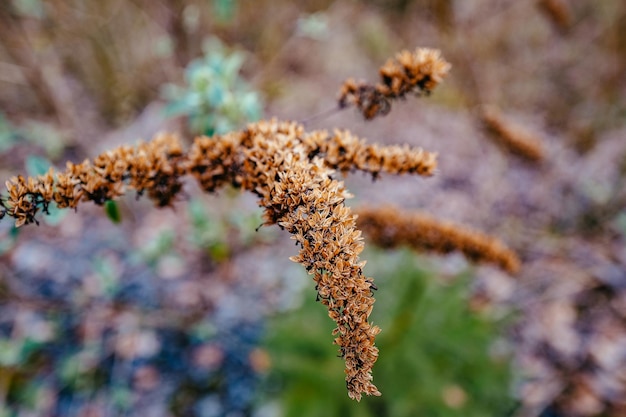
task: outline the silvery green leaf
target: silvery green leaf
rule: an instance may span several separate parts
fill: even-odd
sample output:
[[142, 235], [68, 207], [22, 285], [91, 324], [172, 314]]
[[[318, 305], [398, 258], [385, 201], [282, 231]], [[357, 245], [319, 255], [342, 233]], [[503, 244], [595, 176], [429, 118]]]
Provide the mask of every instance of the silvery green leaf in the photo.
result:
[[244, 54], [240, 52], [233, 52], [229, 57], [225, 59], [223, 67], [223, 73], [230, 83], [233, 83], [237, 77], [245, 58]]
[[206, 97], [208, 104], [213, 107], [217, 107], [221, 106], [224, 102], [226, 92], [225, 91], [223, 86], [219, 83], [212, 83], [209, 87], [207, 91]]
[[68, 211], [66, 210], [59, 209], [56, 203], [52, 202], [48, 207], [48, 215], [43, 217], [43, 221], [47, 224], [51, 226], [55, 226], [59, 224], [66, 216]]
[[164, 109], [165, 115], [171, 117], [189, 113], [190, 107], [186, 101], [182, 99], [178, 99], [180, 100], [170, 102]]
[[243, 112], [247, 119], [251, 121], [255, 121], [260, 119], [261, 115], [261, 105], [260, 100], [258, 96], [255, 92], [248, 92], [242, 96], [240, 103], [241, 108]]
[[231, 21], [235, 13], [237, 2], [236, 0], [213, 0], [213, 8], [214, 14], [218, 22], [222, 22], [223, 23]]
[[229, 132], [233, 130], [235, 128], [234, 127], [233, 123], [226, 118], [219, 118], [215, 126], [215, 133], [218, 134], [224, 134]]
[[29, 17], [39, 19], [43, 19], [45, 16], [45, 10], [44, 5], [41, 0], [13, 0], [13, 5], [20, 16]]
[[46, 174], [48, 171], [51, 165], [50, 161], [46, 158], [40, 156], [34, 155], [29, 155], [26, 159], [25, 163], [25, 167], [28, 175], [33, 177]]

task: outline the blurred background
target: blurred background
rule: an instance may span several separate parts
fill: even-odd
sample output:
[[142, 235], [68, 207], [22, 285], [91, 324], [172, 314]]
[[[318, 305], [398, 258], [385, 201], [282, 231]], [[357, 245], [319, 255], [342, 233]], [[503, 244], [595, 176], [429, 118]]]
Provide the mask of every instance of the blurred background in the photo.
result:
[[[191, 179], [185, 183], [185, 197], [173, 207], [159, 210], [131, 195], [101, 207], [85, 204], [76, 212], [52, 210], [39, 225], [16, 229], [6, 220], [0, 224], [0, 416], [416, 416], [625, 416], [626, 408], [626, 3], [620, 0], [593, 2], [578, 0], [364, 0], [360, 1], [114, 0], [3, 0], [0, 4], [0, 177], [35, 175], [85, 159], [113, 147], [149, 139], [159, 131], [179, 132], [188, 145], [195, 135], [225, 133], [266, 117], [303, 121], [336, 107], [337, 90], [347, 77], [377, 82], [379, 67], [396, 52], [421, 46], [438, 48], [453, 67], [447, 80], [430, 96], [395, 102], [391, 114], [369, 122], [350, 109], [309, 120], [307, 129], [348, 128], [366, 139], [386, 144], [407, 143], [440, 153], [438, 173], [430, 179], [385, 176], [375, 182], [360, 173], [345, 178], [353, 206], [393, 204], [403, 209], [422, 211], [498, 236], [520, 255], [524, 266], [515, 278], [489, 266], [471, 265], [460, 255], [435, 256], [404, 249], [382, 250], [365, 240], [366, 275], [375, 277], [378, 290], [372, 321], [382, 327], [374, 379], [383, 396], [354, 402], [347, 398], [342, 362], [331, 339], [332, 322], [316, 299], [311, 277], [287, 259], [298, 251], [289, 237], [275, 228], [261, 227], [261, 212], [252, 196], [229, 189], [205, 196]], [[498, 108], [498, 124], [540, 145], [540, 158], [526, 159], [488, 128], [482, 108]]]

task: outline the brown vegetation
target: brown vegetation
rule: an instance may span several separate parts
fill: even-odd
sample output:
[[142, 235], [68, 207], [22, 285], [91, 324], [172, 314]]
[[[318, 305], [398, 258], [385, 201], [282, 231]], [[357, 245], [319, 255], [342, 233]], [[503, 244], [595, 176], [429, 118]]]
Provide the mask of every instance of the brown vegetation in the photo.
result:
[[213, 192], [227, 185], [253, 192], [259, 197], [259, 205], [265, 208], [265, 225], [275, 224], [291, 233], [301, 251], [292, 260], [301, 264], [314, 276], [319, 300], [329, 309], [329, 315], [337, 324], [335, 341], [346, 364], [346, 380], [350, 397], [359, 400], [362, 394], [380, 395], [372, 382], [371, 369], [379, 354], [373, 340], [380, 329], [367, 322], [374, 302], [372, 279], [364, 276], [358, 256], [363, 248], [361, 233], [356, 228], [355, 217], [344, 203], [350, 196], [342, 182], [332, 178], [333, 169], [339, 169], [345, 172], [356, 169], [377, 175], [381, 172], [431, 175], [436, 166], [435, 155], [418, 148], [370, 145], [346, 131], [336, 131], [332, 136], [324, 131], [307, 132], [297, 123], [272, 120], [251, 124], [245, 130], [211, 138], [203, 137], [197, 138], [188, 153], [184, 152], [177, 138], [171, 135], [159, 135], [151, 142], [141, 144], [136, 147], [122, 146], [79, 164], [68, 163], [66, 171], [55, 175], [51, 169], [46, 175], [35, 178], [14, 177], [7, 182], [8, 196], [0, 201], [3, 208], [1, 215], [15, 218], [17, 226], [37, 222], [36, 215], [41, 210], [45, 213], [53, 200], [61, 208], [77, 208], [79, 203], [87, 201], [102, 204], [125, 193], [127, 187], [147, 195], [159, 207], [170, 205], [182, 188], [181, 176], [192, 174], [206, 192]]

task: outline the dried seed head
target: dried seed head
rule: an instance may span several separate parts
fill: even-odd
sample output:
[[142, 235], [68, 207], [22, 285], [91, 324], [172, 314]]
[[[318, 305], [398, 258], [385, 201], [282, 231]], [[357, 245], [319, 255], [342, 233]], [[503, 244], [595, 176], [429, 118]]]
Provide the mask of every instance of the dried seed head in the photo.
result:
[[493, 263], [511, 274], [515, 274], [520, 269], [520, 262], [516, 254], [504, 245], [499, 239], [451, 222], [444, 222], [422, 213], [406, 213], [390, 206], [379, 208], [360, 208], [355, 212], [358, 216], [357, 225], [374, 242], [383, 247], [396, 247], [402, 245], [406, 245], [418, 251], [429, 251], [443, 254], [458, 250], [474, 262], [486, 262]]
[[7, 182], [8, 196], [0, 199], [3, 210], [0, 217], [9, 216], [15, 218], [18, 226], [35, 222], [35, 215], [53, 200], [60, 207], [76, 208], [80, 202], [89, 201], [101, 204], [124, 193], [129, 186], [141, 194], [146, 194], [159, 206], [170, 205], [182, 186], [181, 177], [187, 174], [196, 177], [203, 189], [210, 193], [227, 184], [251, 191], [259, 197], [259, 205], [263, 207], [265, 224], [276, 224], [290, 233], [300, 249], [299, 255], [291, 257], [313, 275], [320, 302], [327, 307], [329, 316], [336, 322], [335, 341], [346, 364], [346, 381], [349, 397], [359, 400], [362, 395], [381, 395], [372, 382], [371, 370], [379, 355], [374, 340], [380, 329], [369, 322], [374, 300], [372, 293], [375, 288], [372, 279], [364, 276], [359, 255], [363, 249], [361, 233], [356, 227], [356, 217], [344, 203], [351, 196], [342, 182], [333, 178], [334, 170], [345, 172], [361, 170], [376, 176], [382, 173], [431, 175], [436, 165], [435, 155], [418, 148], [370, 145], [346, 131], [337, 131], [330, 135], [325, 131], [306, 132], [298, 123], [269, 120], [249, 125], [245, 130], [211, 138], [197, 137], [188, 153], [184, 153], [176, 136], [161, 134], [150, 142], [131, 147], [123, 146], [97, 156], [92, 162], [86, 160], [79, 164], [68, 163], [64, 172], [33, 178], [16, 177]]
[[490, 137], [507, 151], [530, 162], [538, 163], [545, 159], [545, 153], [540, 139], [521, 126], [507, 119], [496, 107], [490, 106], [484, 106], [482, 111], [481, 118], [483, 124], [491, 134]]
[[397, 54], [395, 59], [389, 59], [379, 70], [381, 81], [375, 85], [368, 84], [364, 82], [357, 82], [352, 79], [346, 80], [340, 89], [338, 103], [340, 108], [351, 106], [356, 106], [366, 119], [371, 119], [379, 115], [386, 115], [390, 110], [392, 100], [405, 97], [408, 93], [430, 94], [436, 86], [442, 82], [452, 66], [442, 58], [439, 50], [427, 48], [418, 48], [413, 52], [405, 50]]

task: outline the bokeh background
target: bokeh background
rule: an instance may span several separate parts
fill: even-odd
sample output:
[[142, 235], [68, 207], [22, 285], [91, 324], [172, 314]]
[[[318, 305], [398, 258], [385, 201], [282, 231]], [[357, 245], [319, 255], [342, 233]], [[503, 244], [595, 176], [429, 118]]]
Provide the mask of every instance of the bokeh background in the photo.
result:
[[[15, 229], [6, 218], [0, 225], [0, 416], [491, 416], [625, 416], [626, 408], [626, 5], [622, 0], [462, 0], [277, 1], [209, 0], [3, 0], [0, 4], [0, 178], [43, 173], [51, 166], [63, 169], [66, 161], [79, 162], [114, 146], [148, 140], [159, 131], [178, 131], [189, 145], [194, 135], [223, 133], [266, 117], [304, 121], [310, 129], [348, 128], [360, 136], [385, 144], [406, 143], [439, 153], [439, 170], [433, 178], [348, 176], [346, 184], [355, 195], [350, 206], [392, 204], [406, 210], [418, 210], [498, 236], [520, 255], [523, 269], [514, 277], [489, 266], [475, 266], [458, 254], [442, 256], [415, 253], [409, 249], [381, 250], [366, 241], [366, 273], [377, 280], [377, 302], [371, 319], [383, 329], [379, 337], [380, 357], [373, 374], [383, 396], [352, 402], [346, 395], [342, 361], [331, 341], [333, 324], [315, 298], [312, 281], [300, 266], [287, 260], [298, 250], [278, 228], [260, 227], [262, 214], [253, 197], [228, 188], [215, 195], [203, 195], [192, 181], [185, 182], [185, 195], [173, 208], [157, 209], [132, 195], [102, 206], [84, 205], [76, 212], [53, 210], [39, 225]], [[394, 104], [391, 114], [368, 122], [354, 110], [334, 111], [339, 86], [347, 77], [377, 81], [377, 68], [398, 51], [420, 46], [438, 48], [453, 66], [448, 79], [429, 97], [412, 97]], [[509, 151], [480, 118], [485, 105], [499, 107], [502, 124], [533, 139], [542, 146], [542, 158], [535, 162]]]

